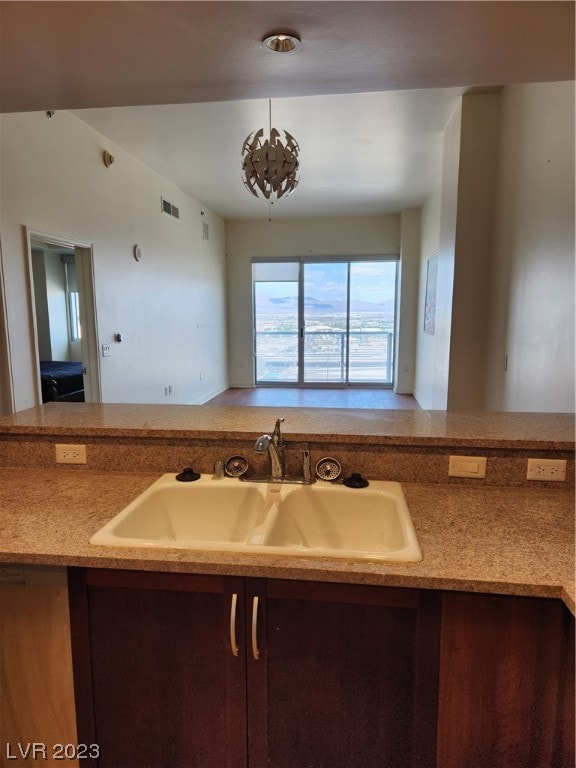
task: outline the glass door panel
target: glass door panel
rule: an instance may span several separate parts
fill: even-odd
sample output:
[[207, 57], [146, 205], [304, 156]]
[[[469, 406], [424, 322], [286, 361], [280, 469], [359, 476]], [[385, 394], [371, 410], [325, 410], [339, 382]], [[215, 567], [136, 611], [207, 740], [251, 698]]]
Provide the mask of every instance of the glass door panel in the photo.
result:
[[391, 384], [393, 380], [393, 366], [397, 262], [393, 261], [350, 262], [349, 345], [349, 359], [348, 382], [353, 383], [378, 383]]
[[347, 369], [348, 288], [348, 262], [334, 263], [303, 263], [303, 317], [304, 337], [303, 360], [303, 381], [307, 383], [328, 384], [346, 383]]
[[393, 380], [397, 261], [356, 261], [310, 262], [294, 260], [290, 262], [257, 262], [253, 264], [255, 384], [298, 384], [329, 385], [366, 384], [392, 385]]
[[254, 281], [253, 286], [254, 291], [255, 355], [255, 376], [257, 384], [284, 383], [298, 383], [299, 359], [298, 280], [276, 281]]

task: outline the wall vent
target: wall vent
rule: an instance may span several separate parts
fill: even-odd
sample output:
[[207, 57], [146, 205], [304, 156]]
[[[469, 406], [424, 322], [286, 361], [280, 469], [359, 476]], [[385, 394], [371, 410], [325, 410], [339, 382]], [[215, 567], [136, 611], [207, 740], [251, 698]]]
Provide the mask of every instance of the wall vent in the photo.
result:
[[174, 205], [162, 197], [161, 200], [162, 209], [161, 207], [162, 212], [176, 219], [180, 219], [179, 213], [179, 209]]
[[209, 226], [207, 222], [202, 222], [202, 228], [203, 240], [208, 241], [209, 239]]

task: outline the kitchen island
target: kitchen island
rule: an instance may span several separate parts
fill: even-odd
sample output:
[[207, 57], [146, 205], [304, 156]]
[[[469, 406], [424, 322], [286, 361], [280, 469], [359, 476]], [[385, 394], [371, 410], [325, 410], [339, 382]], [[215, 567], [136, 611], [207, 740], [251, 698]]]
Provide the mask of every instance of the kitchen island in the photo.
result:
[[[309, 753], [310, 739], [292, 752], [292, 735], [282, 729], [278, 713], [288, 711], [301, 734], [313, 722], [316, 766], [325, 758], [335, 767], [339, 748], [346, 766], [363, 743], [394, 750], [399, 765], [418, 765], [565, 766], [573, 764], [574, 520], [573, 421], [565, 415], [411, 414], [365, 412], [339, 413], [194, 407], [86, 406], [69, 410], [54, 404], [0, 419], [0, 563], [69, 573], [76, 701], [77, 739], [101, 739], [107, 755], [93, 765], [120, 765], [138, 747], [139, 765], [154, 764], [174, 746], [173, 766], [192, 750], [203, 751], [219, 737], [211, 728], [217, 720], [226, 730], [229, 749], [217, 757], [225, 766], [301, 760]], [[270, 430], [278, 415], [284, 415], [288, 460], [296, 469], [301, 441], [309, 445], [314, 462], [327, 454], [338, 459], [346, 472], [359, 470], [369, 478], [401, 481], [423, 554], [421, 563], [401, 563], [339, 558], [94, 546], [88, 539], [164, 472], [175, 472], [190, 464], [209, 474], [215, 460], [242, 453], [255, 473], [267, 468], [251, 449], [258, 434]], [[114, 699], [115, 682], [137, 655], [152, 677], [130, 676], [129, 701], [149, 700], [149, 719], [165, 717], [166, 691], [153, 681], [168, 680], [176, 700], [186, 699], [193, 725], [176, 745], [172, 728], [163, 728], [168, 742], [116, 739], [126, 701]], [[528, 458], [555, 458], [569, 463], [566, 483], [526, 481]], [[486, 479], [448, 477], [450, 455], [486, 457]], [[54, 464], [54, 444], [85, 444], [88, 463], [72, 466]], [[199, 703], [189, 698], [190, 690], [207, 691], [214, 685], [228, 692], [223, 699], [207, 700], [202, 740], [197, 735]], [[303, 648], [309, 663], [304, 698], [286, 685], [300, 674]], [[209, 623], [193, 653], [188, 639], [196, 617]], [[241, 668], [229, 644], [230, 599], [236, 594], [234, 631]], [[326, 699], [327, 709], [306, 709], [307, 692]], [[213, 655], [221, 682], [203, 683]], [[69, 592], [64, 584], [43, 588], [60, 599]], [[192, 687], [173, 674], [185, 661]], [[358, 740], [343, 745], [352, 720]], [[250, 631], [256, 597], [260, 607], [255, 630]], [[362, 753], [362, 768], [380, 757]], [[375, 723], [363, 701], [381, 713]], [[306, 643], [291, 634], [299, 626]], [[396, 713], [388, 697], [403, 705]], [[344, 688], [350, 695], [335, 705]]]

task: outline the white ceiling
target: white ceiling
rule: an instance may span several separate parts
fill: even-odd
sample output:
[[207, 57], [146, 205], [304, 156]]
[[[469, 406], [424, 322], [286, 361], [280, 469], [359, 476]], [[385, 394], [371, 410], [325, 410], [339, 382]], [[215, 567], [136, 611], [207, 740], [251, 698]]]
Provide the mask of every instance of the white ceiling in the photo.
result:
[[432, 90], [302, 97], [272, 100], [272, 125], [292, 133], [300, 145], [300, 182], [294, 193], [275, 202], [270, 212], [267, 202], [250, 194], [243, 185], [241, 171], [241, 151], [244, 139], [256, 129], [268, 126], [268, 101], [254, 100], [166, 106], [81, 110], [75, 114], [203, 204], [227, 219], [267, 217], [271, 213], [275, 217], [370, 215], [395, 212], [404, 208], [421, 205], [439, 178], [443, 129], [457, 102], [460, 89]]
[[[522, 2], [307, 0], [293, 3], [280, 0], [105, 2], [0, 2], [0, 111], [68, 109], [225, 218], [268, 217], [268, 206], [248, 193], [242, 185], [240, 172], [242, 139], [268, 121], [268, 98], [272, 98], [273, 124], [294, 134], [301, 147], [301, 181], [294, 194], [274, 205], [274, 216], [378, 214], [422, 203], [439, 173], [442, 130], [460, 95], [475, 86], [492, 87], [508, 83], [574, 79], [574, 3], [548, 0]], [[297, 54], [281, 57], [265, 52], [259, 44], [264, 35], [282, 29], [299, 33], [303, 46]]]

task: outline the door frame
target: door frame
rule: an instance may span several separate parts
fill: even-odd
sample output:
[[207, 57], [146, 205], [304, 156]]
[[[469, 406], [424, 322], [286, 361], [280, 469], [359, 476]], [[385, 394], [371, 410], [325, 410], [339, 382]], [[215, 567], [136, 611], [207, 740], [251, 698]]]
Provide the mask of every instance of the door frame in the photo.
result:
[[33, 356], [36, 371], [35, 384], [35, 397], [37, 406], [42, 404], [40, 369], [40, 359], [38, 343], [38, 333], [32, 265], [32, 240], [37, 240], [45, 243], [74, 250], [77, 267], [78, 284], [81, 292], [80, 311], [83, 334], [82, 343], [82, 358], [85, 369], [84, 376], [85, 402], [101, 402], [100, 365], [95, 290], [93, 248], [92, 244], [80, 241], [75, 238], [57, 235], [33, 228], [25, 226], [27, 254], [29, 305], [33, 335]]
[[13, 413], [15, 409], [14, 396], [14, 388], [10, 348], [10, 340], [9, 329], [6, 306], [6, 299], [2, 244], [0, 240], [0, 415]]

